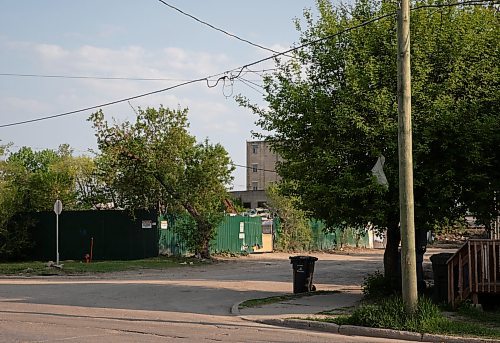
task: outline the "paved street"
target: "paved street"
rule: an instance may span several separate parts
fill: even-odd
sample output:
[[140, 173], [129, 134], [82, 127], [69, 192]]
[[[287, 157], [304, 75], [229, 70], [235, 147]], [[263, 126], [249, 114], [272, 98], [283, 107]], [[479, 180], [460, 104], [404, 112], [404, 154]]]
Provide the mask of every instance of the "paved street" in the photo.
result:
[[[159, 341], [186, 342], [216, 341], [225, 342], [331, 342], [334, 335], [330, 334], [273, 327], [255, 323], [230, 314], [231, 305], [244, 300], [291, 292], [291, 266], [286, 254], [266, 254], [230, 259], [206, 266], [190, 266], [163, 271], [120, 272], [94, 276], [7, 278], [0, 278], [0, 342], [49, 342], [60, 341], [83, 342], [155, 342]], [[365, 274], [382, 268], [382, 251], [367, 251], [349, 255], [331, 254], [313, 254], [320, 258], [316, 265], [314, 280], [318, 290], [337, 289], [349, 294], [359, 294], [359, 286]], [[377, 342], [372, 338], [335, 336], [335, 342]], [[327, 307], [343, 306], [339, 304], [323, 304]]]

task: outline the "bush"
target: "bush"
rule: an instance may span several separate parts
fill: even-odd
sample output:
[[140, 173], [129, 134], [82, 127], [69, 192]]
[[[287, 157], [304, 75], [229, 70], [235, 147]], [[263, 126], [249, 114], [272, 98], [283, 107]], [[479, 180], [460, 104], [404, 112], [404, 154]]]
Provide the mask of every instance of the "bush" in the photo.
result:
[[404, 330], [418, 332], [433, 332], [438, 327], [447, 321], [442, 315], [438, 307], [426, 298], [420, 299], [416, 310], [414, 314], [409, 314], [406, 312], [403, 300], [399, 297], [393, 297], [376, 304], [362, 306], [355, 310], [350, 317], [345, 317], [340, 320], [340, 324], [357, 325], [369, 327], [384, 328], [389, 328], [397, 330]]
[[18, 214], [6, 221], [3, 227], [0, 225], [0, 261], [24, 260], [29, 254], [29, 250], [34, 246], [29, 231], [35, 224], [34, 220], [27, 214]]
[[376, 271], [376, 272], [372, 274], [368, 274], [364, 279], [362, 283], [362, 290], [364, 295], [366, 299], [378, 299], [386, 297], [395, 293], [390, 280], [383, 275], [380, 271]]

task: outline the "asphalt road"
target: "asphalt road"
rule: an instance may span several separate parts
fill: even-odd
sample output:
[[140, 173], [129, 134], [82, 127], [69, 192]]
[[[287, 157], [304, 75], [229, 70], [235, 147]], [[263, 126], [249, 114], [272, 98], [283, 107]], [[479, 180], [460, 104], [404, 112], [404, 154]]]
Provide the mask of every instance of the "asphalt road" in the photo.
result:
[[[59, 341], [82, 342], [202, 342], [206, 341], [225, 342], [340, 342], [384, 342], [388, 340], [358, 337], [349, 337], [315, 332], [273, 327], [244, 320], [229, 313], [233, 304], [244, 300], [291, 292], [292, 288], [291, 277], [292, 273], [287, 254], [267, 254], [231, 259], [205, 266], [185, 266], [168, 270], [113, 273], [95, 276], [55, 277], [0, 278], [0, 342], [55, 342]], [[370, 251], [352, 255], [326, 254], [313, 254], [320, 258], [316, 265], [314, 280], [318, 289], [357, 291], [364, 275], [382, 268], [382, 251]]]

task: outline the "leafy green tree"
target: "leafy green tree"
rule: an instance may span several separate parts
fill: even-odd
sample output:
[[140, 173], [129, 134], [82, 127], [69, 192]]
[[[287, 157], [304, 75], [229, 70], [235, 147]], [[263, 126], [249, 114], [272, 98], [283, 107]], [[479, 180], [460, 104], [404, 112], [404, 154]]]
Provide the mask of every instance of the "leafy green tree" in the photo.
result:
[[21, 197], [21, 202], [22, 206], [25, 211], [38, 211], [51, 209], [56, 199], [60, 199], [64, 203], [66, 208], [77, 208], [77, 196], [75, 187], [75, 179], [76, 173], [70, 148], [66, 145], [62, 145], [58, 151], [47, 149], [39, 151], [34, 151], [28, 147], [22, 147], [17, 152], [11, 153], [7, 159], [10, 172], [4, 176], [11, 178], [14, 183], [15, 183]]
[[83, 193], [78, 181], [83, 178], [85, 166], [93, 163], [89, 157], [73, 157], [71, 148], [67, 145], [61, 145], [57, 151], [47, 149], [40, 151], [34, 151], [28, 147], [23, 147], [17, 151], [9, 154], [2, 148], [2, 154], [3, 158], [0, 162], [0, 258], [4, 259], [21, 258], [25, 255], [31, 244], [28, 230], [35, 223], [30, 218], [29, 212], [52, 210], [55, 199], [60, 199], [66, 209], [76, 209], [89, 208], [85, 201], [88, 195]]
[[107, 176], [106, 182], [111, 189], [120, 206], [131, 209], [142, 208], [152, 209], [166, 206], [187, 212], [192, 218], [180, 233], [187, 242], [191, 250], [202, 257], [209, 257], [209, 242], [214, 237], [216, 226], [222, 219], [224, 211], [223, 199], [227, 197], [226, 187], [231, 180], [232, 167], [226, 150], [219, 144], [211, 144], [207, 141], [200, 143], [188, 132], [187, 109], [172, 110], [165, 107], [138, 109], [135, 123], [128, 122], [110, 125], [106, 122], [102, 111], [95, 112], [90, 118], [96, 131], [98, 146], [101, 152], [98, 169]]
[[279, 234], [277, 244], [279, 249], [285, 251], [302, 251], [308, 249], [312, 238], [312, 232], [306, 212], [301, 209], [297, 206], [298, 199], [297, 197], [282, 195], [278, 185], [272, 185], [266, 191], [269, 201], [268, 205], [274, 215], [275, 215], [280, 219]]
[[[240, 97], [240, 104], [248, 107], [260, 116], [258, 124], [271, 134], [266, 138], [285, 160], [277, 167], [281, 175], [291, 186], [287, 190], [289, 194], [300, 196], [302, 207], [332, 227], [346, 225], [360, 227], [371, 223], [380, 228], [387, 228], [387, 245], [384, 257], [385, 273], [389, 278], [396, 275], [400, 237], [398, 192], [396, 26], [395, 15], [331, 38], [327, 37], [378, 16], [396, 11], [396, 3], [372, 0], [358, 0], [351, 6], [334, 9], [329, 1], [317, 0], [319, 16], [316, 20], [310, 11], [304, 11], [305, 25], [297, 21], [301, 44], [325, 39], [299, 50], [291, 60], [277, 61], [277, 71], [265, 78], [267, 109], [261, 108]], [[469, 210], [487, 220], [498, 213], [498, 197], [494, 200], [493, 194], [500, 189], [499, 164], [500, 57], [499, 12], [492, 6], [475, 6], [471, 8], [453, 7], [413, 10], [412, 15], [412, 96], [414, 157], [415, 217], [418, 230], [428, 230], [445, 219], [454, 220]], [[370, 171], [380, 156], [385, 156], [384, 170], [389, 185], [380, 185]]]

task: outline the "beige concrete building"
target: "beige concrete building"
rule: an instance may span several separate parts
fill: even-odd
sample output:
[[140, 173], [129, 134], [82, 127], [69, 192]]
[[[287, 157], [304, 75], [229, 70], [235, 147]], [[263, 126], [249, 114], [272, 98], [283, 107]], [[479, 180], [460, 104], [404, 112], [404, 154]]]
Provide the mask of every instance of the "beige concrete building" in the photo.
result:
[[248, 141], [246, 144], [247, 152], [246, 150], [247, 162], [246, 164], [247, 168], [247, 191], [263, 190], [267, 189], [267, 187], [273, 183], [282, 180], [276, 171], [276, 163], [282, 159], [275, 153], [271, 151], [269, 143], [262, 141]]

